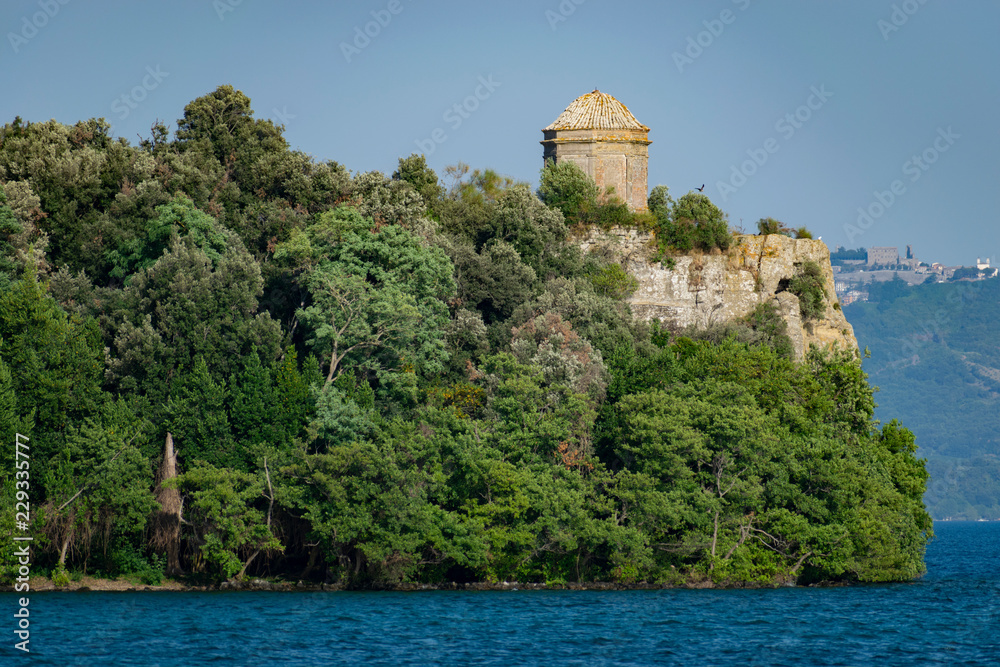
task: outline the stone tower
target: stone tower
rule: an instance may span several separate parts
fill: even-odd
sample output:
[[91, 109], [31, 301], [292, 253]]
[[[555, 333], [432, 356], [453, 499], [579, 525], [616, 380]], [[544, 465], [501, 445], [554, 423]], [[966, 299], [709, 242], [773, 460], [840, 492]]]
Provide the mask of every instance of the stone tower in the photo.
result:
[[543, 159], [558, 162], [562, 160], [573, 161], [594, 180], [601, 192], [611, 185], [617, 194], [634, 212], [647, 208], [648, 184], [647, 186], [649, 128], [638, 121], [627, 108], [612, 96], [595, 90], [574, 100], [555, 121], [543, 130]]

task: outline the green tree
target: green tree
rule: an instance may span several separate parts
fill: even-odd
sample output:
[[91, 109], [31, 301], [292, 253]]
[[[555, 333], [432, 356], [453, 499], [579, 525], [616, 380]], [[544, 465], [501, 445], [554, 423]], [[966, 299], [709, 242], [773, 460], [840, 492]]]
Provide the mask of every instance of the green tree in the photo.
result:
[[508, 242], [493, 240], [477, 252], [471, 242], [456, 241], [442, 245], [453, 262], [456, 282], [457, 295], [463, 305], [474, 308], [481, 313], [483, 321], [489, 324], [505, 320], [510, 317], [516, 307], [531, 298], [537, 285], [537, 277], [534, 269], [523, 262], [517, 250]]
[[145, 448], [147, 423], [137, 414], [141, 406], [123, 399], [114, 400], [105, 401], [99, 413], [68, 428], [64, 444], [56, 454], [47, 458], [41, 476], [46, 495], [44, 506], [45, 531], [57, 553], [57, 568], [64, 569], [72, 547], [86, 560], [96, 539], [104, 551], [119, 538], [139, 542], [154, 504], [152, 490], [152, 466]]
[[439, 372], [445, 360], [444, 342], [439, 335], [448, 320], [447, 300], [455, 294], [451, 263], [440, 249], [426, 246], [413, 234], [395, 224], [376, 230], [374, 223], [351, 208], [344, 207], [320, 215], [311, 227], [279, 249], [282, 261], [300, 261], [310, 269], [305, 281], [313, 302], [298, 311], [298, 318], [307, 327], [310, 345], [323, 360], [327, 387], [347, 368], [361, 367], [380, 382], [399, 383], [410, 370], [422, 375]]
[[601, 295], [617, 300], [624, 300], [631, 296], [638, 288], [639, 284], [637, 279], [627, 273], [621, 265], [612, 263], [597, 269], [590, 278], [596, 292]]
[[258, 301], [263, 285], [258, 264], [247, 253], [237, 239], [214, 260], [189, 237], [172, 242], [169, 250], [152, 266], [134, 275], [122, 294], [113, 332], [110, 375], [118, 387], [148, 395], [157, 405], [166, 401], [172, 376], [181, 371], [192, 368], [196, 358], [201, 355], [213, 377], [220, 379], [232, 376], [239, 368], [239, 362], [255, 345], [265, 359], [278, 358], [280, 327], [267, 313], [258, 313]]
[[[339, 378], [346, 368], [353, 368], [359, 363], [378, 364], [378, 358], [371, 355], [375, 352], [388, 353], [396, 358], [390, 370], [401, 370], [412, 341], [411, 334], [415, 332], [421, 320], [421, 314], [412, 296], [395, 286], [375, 288], [364, 277], [347, 273], [332, 266], [322, 266], [311, 274], [308, 283], [314, 304], [299, 311], [298, 316], [305, 326], [314, 332], [309, 342], [316, 352], [326, 359], [326, 386]], [[344, 364], [347, 355], [355, 355], [355, 364]]]
[[668, 187], [663, 185], [657, 185], [651, 190], [647, 200], [647, 205], [649, 210], [658, 220], [663, 219], [668, 219], [671, 214], [676, 203], [670, 195]]
[[[603, 269], [597, 264], [588, 277], [557, 277], [546, 282], [540, 294], [530, 301], [525, 301], [515, 309], [510, 321], [511, 326], [520, 326], [540, 313], [549, 312], [557, 313], [572, 326], [575, 331], [606, 355], [621, 345], [645, 345], [648, 334], [648, 327], [645, 323], [634, 321], [627, 303], [618, 298], [607, 294], [607, 289], [601, 289], [601, 278], [594, 285], [594, 276], [600, 276]], [[623, 279], [617, 272], [611, 271], [611, 277], [621, 290], [629, 287], [627, 275]], [[620, 278], [625, 284], [617, 283]]]
[[242, 370], [231, 379], [227, 394], [231, 434], [250, 469], [261, 467], [265, 456], [276, 465], [282, 464], [298, 440], [306, 437], [304, 432], [314, 413], [316, 401], [307, 379], [300, 373], [294, 348], [286, 349], [284, 358], [275, 361], [269, 368], [262, 363], [258, 351], [254, 348], [242, 359]]
[[723, 250], [728, 249], [732, 243], [732, 233], [729, 228], [727, 216], [710, 201], [708, 197], [702, 194], [688, 193], [680, 198], [675, 204], [672, 214], [673, 221], [678, 227], [689, 226], [694, 226], [693, 240], [695, 246], [703, 250], [710, 250], [716, 248]]
[[249, 97], [229, 85], [222, 85], [211, 93], [198, 98], [185, 106], [183, 117], [177, 121], [177, 141], [182, 149], [193, 148], [203, 141], [218, 161], [223, 164], [234, 160], [242, 168], [249, 167], [250, 158], [257, 155], [262, 151], [281, 151], [288, 147], [281, 134], [283, 127], [274, 125], [270, 120], [255, 120]]
[[6, 204], [6, 196], [0, 187], [0, 289], [8, 289], [11, 284], [17, 277], [16, 249], [14, 239], [23, 232], [23, 228], [16, 218], [13, 211]]
[[541, 172], [538, 196], [548, 207], [559, 209], [569, 224], [574, 224], [588, 222], [593, 211], [597, 209], [599, 191], [596, 185], [578, 165], [571, 161], [556, 162], [548, 160]]
[[352, 204], [363, 217], [372, 219], [378, 225], [398, 225], [409, 231], [426, 236], [427, 216], [427, 209], [422, 195], [407, 180], [386, 178], [380, 171], [356, 175], [351, 184], [351, 192]]
[[[47, 260], [54, 266], [67, 265], [72, 271], [87, 270], [95, 274], [102, 273], [105, 242], [116, 246], [118, 237], [133, 234], [125, 220], [119, 221], [125, 229], [110, 227], [102, 216], [113, 207], [123, 190], [129, 191], [134, 185], [151, 178], [155, 168], [155, 160], [121, 140], [116, 141], [109, 135], [110, 127], [104, 119], [92, 119], [69, 126], [57, 122], [29, 123], [17, 129], [5, 125], [0, 143], [0, 181], [18, 183], [18, 215], [28, 213], [35, 223], [24, 228], [29, 235], [38, 238], [38, 223], [45, 232]], [[37, 208], [31, 202], [36, 196], [38, 203]]]
[[307, 456], [283, 470], [282, 503], [302, 514], [311, 527], [310, 538], [319, 541], [336, 579], [358, 587], [379, 586], [412, 580], [430, 566], [442, 573], [450, 566], [467, 567], [483, 562], [485, 547], [478, 535], [477, 522], [447, 507], [446, 499], [454, 494], [446, 485], [448, 467], [444, 457], [455, 446], [446, 428], [425, 429], [412, 422], [394, 421], [373, 441], [342, 442], [321, 454]]
[[427, 164], [424, 155], [411, 154], [408, 158], [399, 158], [397, 170], [391, 175], [394, 180], [401, 180], [410, 184], [422, 198], [427, 211], [435, 212], [438, 200], [442, 197], [444, 191], [435, 172]]
[[[164, 483], [166, 487], [179, 488], [188, 500], [185, 504], [185, 518], [190, 523], [202, 557], [214, 568], [217, 575], [224, 579], [241, 578], [260, 553], [280, 552], [285, 549], [272, 530], [272, 517], [274, 494], [269, 471], [265, 468], [260, 475], [214, 467], [202, 462], [181, 475]], [[259, 509], [256, 505], [263, 499], [268, 500], [267, 511]]]
[[0, 294], [0, 355], [9, 370], [22, 425], [31, 428], [34, 433], [32, 452], [42, 460], [55, 455], [62, 445], [67, 429], [96, 414], [103, 400], [102, 385], [104, 362], [99, 329], [95, 320], [67, 315], [46, 292], [45, 284], [29, 273]]
[[164, 412], [164, 430], [173, 434], [179, 459], [182, 463], [191, 464], [199, 460], [218, 467], [232, 468], [245, 471], [248, 466], [247, 453], [234, 445], [227, 409], [227, 390], [224, 382], [214, 380], [203, 357], [198, 356], [190, 371], [182, 371], [174, 380]]
[[116, 249], [108, 251], [107, 258], [112, 267], [110, 275], [117, 278], [125, 278], [136, 272], [150, 267], [167, 252], [173, 242], [181, 238], [190, 239], [190, 243], [204, 252], [215, 267], [231, 242], [238, 241], [219, 226], [215, 220], [195, 207], [194, 203], [184, 195], [176, 195], [171, 201], [156, 208], [156, 217], [148, 221], [145, 237], [133, 239]]

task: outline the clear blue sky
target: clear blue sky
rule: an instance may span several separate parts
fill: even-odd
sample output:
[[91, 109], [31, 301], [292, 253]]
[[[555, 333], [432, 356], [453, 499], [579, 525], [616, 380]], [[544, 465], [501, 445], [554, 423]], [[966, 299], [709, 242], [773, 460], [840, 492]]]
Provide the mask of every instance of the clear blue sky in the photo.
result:
[[[541, 166], [541, 131], [575, 98], [597, 87], [621, 100], [651, 130], [649, 185], [666, 184], [675, 197], [701, 185], [737, 226], [750, 230], [765, 215], [812, 230], [831, 246], [911, 245], [922, 260], [969, 265], [979, 256], [996, 258], [1000, 244], [1000, 154], [999, 3], [991, 0], [884, 0], [716, 0], [699, 2], [394, 0], [265, 2], [261, 0], [186, 0], [167, 2], [55, 0], [5, 0], [0, 8], [0, 122], [56, 119], [65, 123], [103, 115], [133, 144], [159, 118], [175, 127], [186, 103], [228, 83], [250, 95], [257, 116], [283, 122], [290, 145], [322, 160], [335, 159], [352, 171], [392, 171], [399, 157], [422, 151], [438, 172], [459, 160], [535, 183]], [[872, 214], [858, 225], [860, 207]]]

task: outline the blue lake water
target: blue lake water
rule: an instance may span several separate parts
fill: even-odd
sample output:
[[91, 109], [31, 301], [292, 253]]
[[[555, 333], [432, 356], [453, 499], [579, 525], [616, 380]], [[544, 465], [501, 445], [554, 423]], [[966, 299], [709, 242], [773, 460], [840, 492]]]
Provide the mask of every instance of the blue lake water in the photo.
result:
[[379, 593], [46, 593], [31, 596], [31, 655], [13, 649], [15, 594], [0, 594], [0, 617], [7, 618], [0, 665], [242, 665], [635, 665], [1000, 665], [1000, 523], [939, 523], [927, 554], [928, 575], [916, 583], [834, 588], [789, 588], [773, 590], [680, 590], [604, 592], [558, 591]]

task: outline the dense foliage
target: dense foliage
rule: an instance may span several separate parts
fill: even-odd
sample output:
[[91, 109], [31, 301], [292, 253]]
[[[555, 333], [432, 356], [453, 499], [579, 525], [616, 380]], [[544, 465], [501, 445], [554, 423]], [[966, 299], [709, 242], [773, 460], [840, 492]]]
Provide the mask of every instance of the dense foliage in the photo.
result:
[[996, 323], [1000, 314], [1000, 279], [990, 279], [976, 282], [929, 284], [908, 287], [902, 279], [869, 285], [869, 303], [855, 303], [843, 308], [861, 345], [870, 348], [871, 358], [865, 362], [866, 369], [880, 387], [878, 416], [899, 415], [919, 436], [920, 452], [933, 476], [926, 498], [930, 513], [937, 519], [1000, 519], [1000, 423], [1000, 351], [996, 343]]
[[[37, 566], [65, 582], [71, 570], [158, 580], [164, 573], [217, 579], [271, 573], [372, 587], [410, 581], [563, 581], [774, 583], [791, 580], [887, 581], [919, 576], [931, 525], [921, 500], [927, 477], [908, 430], [874, 421], [872, 391], [855, 355], [811, 353], [805, 363], [793, 363], [783, 321], [771, 307], [713, 331], [672, 333], [633, 320], [627, 302], [637, 282], [603, 252], [582, 255], [568, 225], [635, 223], [633, 216], [569, 167], [546, 166], [539, 199], [525, 184], [462, 165], [447, 170], [453, 184], [445, 188], [420, 155], [402, 158], [395, 174], [355, 173], [289, 149], [278, 125], [255, 118], [245, 95], [225, 85], [186, 106], [173, 139], [161, 123], [137, 147], [109, 135], [104, 120], [7, 124], [0, 132], [0, 494], [14, 506], [14, 433], [30, 437], [32, 521]], [[731, 238], [723, 213], [698, 193], [668, 203], [665, 191], [654, 191], [656, 229], [674, 249], [726, 250]], [[14, 530], [6, 511], [0, 532]]]
[[733, 244], [733, 234], [729, 227], [727, 215], [715, 206], [708, 197], [700, 193], [689, 192], [675, 202], [665, 186], [655, 186], [648, 197], [648, 207], [653, 219], [651, 226], [656, 236], [661, 255], [668, 255], [674, 253], [687, 253], [694, 249], [707, 252], [717, 249], [725, 251]]

